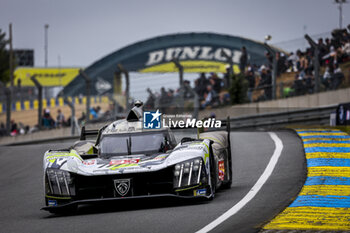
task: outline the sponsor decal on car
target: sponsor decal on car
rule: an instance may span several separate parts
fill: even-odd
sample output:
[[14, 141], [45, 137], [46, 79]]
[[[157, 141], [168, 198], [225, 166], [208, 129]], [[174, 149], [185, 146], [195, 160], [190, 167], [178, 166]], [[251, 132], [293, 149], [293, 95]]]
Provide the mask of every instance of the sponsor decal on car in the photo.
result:
[[219, 180], [223, 181], [224, 180], [225, 172], [224, 160], [222, 160], [218, 162], [219, 171], [218, 172]]
[[48, 206], [57, 206], [57, 201], [55, 200], [48, 200]]
[[60, 158], [64, 158], [68, 159], [69, 158], [76, 158], [82, 161], [82, 158], [77, 154], [73, 152], [67, 153], [68, 152], [64, 152], [58, 153], [60, 152], [55, 152], [53, 153], [47, 153], [45, 156], [45, 160], [48, 161], [52, 162], [57, 159]]
[[130, 189], [130, 185], [131, 185], [130, 179], [116, 179], [115, 181], [114, 179], [114, 184], [115, 190], [120, 196], [124, 196], [127, 195]]
[[205, 196], [206, 194], [206, 189], [197, 189], [199, 190], [194, 190], [194, 196]]
[[91, 165], [95, 165], [96, 164], [96, 160], [95, 159], [93, 160], [83, 161], [82, 163], [85, 165], [89, 165], [87, 166]]
[[160, 155], [156, 157], [155, 156], [154, 160], [161, 160], [165, 159], [168, 155]]
[[117, 160], [111, 160], [109, 163], [109, 165], [115, 165], [130, 164], [136, 164], [141, 160], [139, 159], [119, 159]]
[[59, 159], [51, 160], [49, 162], [48, 167], [53, 168], [54, 168], [58, 169], [62, 167], [62, 165], [66, 163], [67, 161], [66, 159], [62, 158], [57, 158]]

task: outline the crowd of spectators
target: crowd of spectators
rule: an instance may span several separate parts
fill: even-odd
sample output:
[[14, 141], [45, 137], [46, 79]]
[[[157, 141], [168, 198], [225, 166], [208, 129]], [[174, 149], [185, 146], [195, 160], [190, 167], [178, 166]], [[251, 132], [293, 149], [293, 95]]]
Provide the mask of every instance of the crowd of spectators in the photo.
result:
[[[32, 128], [30, 128], [27, 124], [26, 126], [19, 122], [20, 123], [17, 123], [13, 120], [11, 120], [10, 125], [10, 134], [11, 136], [15, 136], [21, 134], [25, 134], [30, 133], [36, 131]], [[8, 136], [8, 135], [5, 124], [2, 121], [0, 124], [0, 136]]]
[[[47, 130], [56, 129], [64, 127], [71, 127], [71, 115], [67, 119], [64, 115], [60, 108], [57, 111], [56, 118], [52, 117], [49, 107], [43, 110], [41, 124], [41, 130]], [[10, 131], [10, 135], [13, 136], [19, 135], [28, 134], [39, 131], [38, 125], [31, 127], [29, 125], [25, 125], [20, 122], [16, 122], [13, 120], [11, 120]], [[101, 110], [100, 106], [90, 107], [90, 120], [94, 120], [102, 118], [109, 114], [109, 111], [105, 112]], [[0, 124], [0, 136], [8, 136], [5, 124], [2, 121]], [[81, 117], [77, 119], [77, 124], [81, 124], [86, 121], [86, 115], [83, 111]]]
[[226, 77], [229, 71], [227, 69], [227, 74], [224, 74], [222, 79], [215, 73], [210, 73], [208, 77], [205, 73], [201, 73], [199, 77], [195, 80], [194, 85], [194, 90], [198, 96], [201, 103], [201, 108], [214, 107], [221, 105], [225, 105], [229, 103], [230, 99], [229, 93], [226, 91], [228, 88], [228, 81]]
[[191, 87], [191, 82], [185, 79], [183, 86], [183, 91], [179, 88], [175, 90], [171, 89], [166, 90], [163, 86], [159, 92], [152, 92], [152, 90], [148, 88], [147, 91], [149, 95], [147, 100], [144, 106], [148, 109], [161, 108], [167, 107], [175, 103], [181, 99], [183, 94], [184, 100], [189, 100], [194, 99], [196, 95], [200, 104], [200, 108], [215, 107], [228, 104], [230, 100], [229, 92], [228, 94], [227, 90], [228, 86], [226, 75], [228, 74], [224, 73], [222, 79], [215, 73], [210, 73], [209, 75], [205, 73], [200, 73], [198, 78], [194, 82], [194, 87]]
[[158, 108], [163, 109], [171, 106], [176, 107], [178, 102], [184, 97], [184, 99], [189, 99], [194, 98], [194, 94], [191, 87], [190, 86], [190, 82], [187, 80], [185, 80], [183, 86], [183, 91], [179, 88], [175, 90], [170, 88], [166, 90], [165, 87], [161, 87], [160, 92], [154, 92], [149, 88], [148, 87], [147, 91], [149, 95], [144, 105], [146, 109], [151, 109]]
[[[340, 30], [333, 30], [331, 38], [319, 38], [317, 42], [318, 52], [319, 50], [318, 59], [321, 68], [320, 81], [321, 81], [323, 90], [333, 90], [339, 88], [345, 78], [339, 65], [350, 60], [350, 33], [345, 29]], [[284, 97], [301, 95], [313, 93], [315, 84], [314, 62], [314, 50], [312, 47], [308, 47], [304, 51], [298, 50], [287, 55], [279, 52], [276, 53], [277, 71], [277, 76], [279, 76], [283, 73], [288, 72], [296, 72], [293, 83], [284, 83], [285, 86], [281, 86]], [[270, 100], [272, 96], [272, 85], [271, 81], [273, 60], [273, 56], [267, 51], [266, 56], [268, 62], [260, 67], [249, 64], [245, 67], [245, 58], [243, 58], [244, 65], [239, 65], [246, 68], [241, 72], [244, 72], [246, 80], [248, 81], [248, 90], [247, 95], [250, 102], [254, 101], [253, 99], [252, 95], [254, 90], [263, 90], [262, 94], [258, 97], [255, 101]], [[350, 25], [348, 27], [350, 31]]]
[[[277, 83], [281, 97], [295, 96], [314, 93], [315, 83], [315, 69], [314, 50], [311, 46], [303, 50], [298, 50], [294, 53], [286, 54], [279, 52], [275, 54], [277, 66], [277, 77], [286, 72], [295, 72], [294, 80], [284, 81]], [[350, 61], [350, 33], [345, 29], [340, 30], [333, 30], [331, 38], [319, 38], [317, 44], [319, 52], [317, 59], [320, 65], [320, 81], [322, 85], [321, 90], [333, 90], [339, 88], [345, 78], [340, 66], [344, 62]], [[273, 96], [272, 89], [273, 54], [266, 52], [266, 63], [260, 66], [249, 63], [249, 48], [241, 47], [241, 55], [239, 59], [239, 66], [241, 74], [244, 78], [247, 86], [247, 99], [249, 102], [271, 100]], [[193, 89], [198, 96], [200, 103], [200, 109], [230, 104], [230, 95], [228, 91], [233, 80], [230, 74], [228, 65], [227, 72], [220, 77], [215, 73], [200, 73], [198, 78], [194, 82]], [[149, 97], [145, 104], [149, 108], [155, 108], [155, 106], [165, 106], [170, 104], [179, 96], [180, 90], [165, 89], [163, 86], [159, 93], [154, 93], [148, 88]], [[193, 93], [186, 91], [191, 86], [189, 81], [185, 81], [185, 98], [193, 98]]]
[[[334, 30], [332, 33], [332, 38], [326, 38], [324, 41], [322, 37], [318, 39], [317, 45], [319, 53], [318, 56], [318, 62], [324, 69], [323, 75], [321, 77], [321, 81], [325, 90], [333, 90], [338, 88], [344, 79], [344, 75], [339, 65], [350, 60], [350, 35], [346, 29], [341, 30]], [[314, 84], [314, 49], [311, 47], [303, 51], [298, 50], [294, 56], [293, 52], [288, 58], [288, 71], [295, 71], [297, 74], [293, 86], [295, 91], [295, 95], [301, 95], [307, 93], [312, 93]]]

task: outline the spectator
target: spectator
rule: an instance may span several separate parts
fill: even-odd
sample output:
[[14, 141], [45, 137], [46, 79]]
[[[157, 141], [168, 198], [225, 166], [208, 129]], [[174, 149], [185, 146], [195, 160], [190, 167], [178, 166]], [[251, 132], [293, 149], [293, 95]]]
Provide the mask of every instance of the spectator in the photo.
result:
[[64, 115], [63, 114], [61, 111], [61, 109], [58, 109], [57, 113], [56, 122], [56, 127], [60, 128], [61, 127], [65, 125], [66, 124]]
[[329, 38], [326, 38], [325, 41], [326, 42], [325, 45], [327, 49], [327, 53], [331, 52], [330, 51], [331, 46], [331, 42]]
[[291, 52], [287, 60], [287, 69], [291, 72], [293, 72], [297, 71], [297, 58], [296, 54], [295, 54], [292, 52]]
[[297, 64], [298, 71], [299, 71], [301, 76], [304, 77], [306, 70], [308, 67], [308, 60], [306, 58], [305, 54], [303, 53], [299, 50], [297, 52], [298, 61]]
[[345, 78], [344, 75], [341, 70], [338, 64], [335, 64], [334, 67], [334, 73], [331, 78], [331, 89], [335, 90], [336, 89], [338, 88], [344, 79]]
[[220, 93], [221, 90], [223, 85], [222, 79], [218, 77], [216, 73], [211, 73], [211, 76], [209, 80], [211, 85], [212, 85], [213, 88], [216, 93]]
[[344, 42], [343, 50], [347, 56], [348, 57], [350, 57], [350, 40], [349, 38], [345, 44]]
[[313, 65], [314, 64], [313, 57], [313, 53], [312, 48], [311, 50], [310, 48], [306, 50], [306, 52], [305, 57], [307, 66], [305, 67], [304, 72], [303, 79], [305, 76], [306, 75], [311, 74], [314, 68]]
[[218, 97], [216, 92], [213, 89], [211, 85], [208, 85], [207, 88], [207, 93], [206, 91], [204, 98], [205, 96], [205, 99], [204, 104], [203, 102], [201, 106], [204, 110], [205, 107], [213, 105], [217, 100], [217, 96]]
[[311, 74], [308, 74], [306, 78], [305, 79], [305, 86], [307, 93], [308, 94], [312, 94], [314, 90], [314, 82], [313, 78]]
[[201, 73], [199, 78], [196, 80], [198, 80], [197, 83], [198, 87], [197, 92], [198, 90], [197, 94], [202, 97], [203, 97], [205, 92], [206, 92], [207, 85], [211, 85], [210, 84], [205, 75], [205, 73]]
[[304, 94], [305, 91], [305, 87], [303, 83], [303, 77], [298, 74], [296, 74], [295, 77], [294, 83], [293, 83], [292, 87], [294, 91], [294, 95], [297, 96]]
[[45, 109], [43, 113], [42, 124], [42, 126], [46, 129], [50, 129], [54, 128], [55, 124], [55, 122], [52, 117], [50, 113], [50, 110], [49, 109]]
[[244, 45], [241, 49], [241, 53], [242, 51], [240, 58], [240, 65], [239, 63], [240, 72], [243, 73], [245, 72], [245, 68], [247, 65], [248, 59], [247, 50], [246, 52], [246, 48]]
[[331, 78], [333, 73], [331, 68], [328, 66], [327, 65], [325, 72], [323, 76], [322, 82], [326, 89], [327, 90], [329, 90], [331, 86]]
[[271, 100], [272, 98], [272, 78], [270, 70], [267, 70], [265, 66], [263, 65], [261, 68], [261, 80], [259, 84], [264, 90], [264, 99], [267, 100]]
[[92, 116], [92, 119], [97, 119], [98, 117], [98, 113], [96, 112], [96, 108], [92, 108], [94, 107], [90, 108], [90, 119]]
[[224, 85], [223, 83], [224, 88], [228, 89], [230, 85], [231, 81], [230, 83], [230, 77], [231, 79], [230, 74], [230, 65], [226, 65], [226, 73], [223, 74], [223, 79]]
[[11, 127], [10, 134], [11, 136], [15, 136], [19, 133], [17, 124], [16, 124], [14, 120], [11, 120]]
[[144, 107], [145, 105], [145, 109], [154, 109], [155, 107], [156, 96], [153, 93], [150, 88], [147, 88], [147, 91], [149, 94], [147, 101], [146, 100]]
[[323, 39], [321, 38], [319, 38], [318, 41], [317, 48], [318, 46], [319, 54], [319, 61], [321, 65], [323, 64], [322, 57], [326, 55], [328, 52], [327, 46], [323, 43]]
[[174, 96], [174, 90], [172, 89], [168, 89], [167, 96], [167, 103], [170, 104], [173, 102]]
[[97, 113], [97, 118], [100, 118], [104, 116], [104, 113], [99, 105], [95, 108], [95, 112]]
[[254, 90], [255, 86], [255, 77], [253, 72], [251, 68], [249, 67], [246, 73], [245, 79], [248, 81], [248, 88], [247, 95], [250, 102], [252, 102], [253, 98], [252, 100], [252, 94]]
[[268, 68], [271, 69], [272, 69], [273, 57], [270, 52], [266, 52], [265, 55], [266, 59], [267, 57], [268, 63]]
[[86, 116], [85, 112], [82, 112], [82, 116], [78, 119], [78, 123], [81, 124], [86, 120]]
[[286, 71], [286, 63], [285, 56], [281, 56], [281, 53], [279, 52], [276, 53], [277, 69], [277, 76], [279, 76]]
[[194, 98], [194, 95], [192, 89], [190, 85], [190, 83], [187, 79], [186, 81], [185, 79], [183, 87], [184, 89], [184, 97], [185, 99], [189, 99]]

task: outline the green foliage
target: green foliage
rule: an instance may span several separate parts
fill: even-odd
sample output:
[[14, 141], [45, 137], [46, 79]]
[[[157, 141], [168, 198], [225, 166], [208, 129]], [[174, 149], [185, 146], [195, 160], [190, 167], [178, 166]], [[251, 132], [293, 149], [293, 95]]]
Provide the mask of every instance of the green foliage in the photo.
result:
[[247, 102], [247, 97], [248, 83], [243, 74], [233, 74], [233, 76], [231, 78], [231, 85], [229, 89], [230, 96], [231, 100], [231, 104], [241, 104]]
[[5, 83], [9, 82], [10, 78], [9, 65], [9, 53], [6, 49], [6, 44], [7, 46], [8, 42], [6, 39], [6, 35], [0, 28], [0, 82], [1, 80], [4, 84]]

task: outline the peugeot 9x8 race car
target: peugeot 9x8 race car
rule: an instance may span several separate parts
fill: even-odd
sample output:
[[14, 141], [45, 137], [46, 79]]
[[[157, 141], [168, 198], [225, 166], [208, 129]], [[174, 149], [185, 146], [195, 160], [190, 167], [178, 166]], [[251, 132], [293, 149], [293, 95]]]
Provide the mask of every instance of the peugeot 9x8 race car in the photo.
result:
[[[161, 197], [196, 198], [213, 199], [217, 188], [230, 188], [232, 181], [232, 167], [230, 144], [230, 130], [228, 122], [226, 131], [210, 131], [198, 134], [198, 139], [183, 138], [180, 143], [176, 144], [174, 135], [169, 128], [150, 130], [143, 129], [142, 118], [142, 108], [134, 107], [125, 119], [116, 121], [97, 130], [87, 130], [83, 127], [79, 141], [69, 148], [60, 150], [48, 150], [44, 156], [44, 185], [46, 206], [41, 209], [53, 212], [75, 209], [79, 204], [83, 204], [123, 199]], [[86, 140], [86, 135], [97, 135], [96, 140]]]

